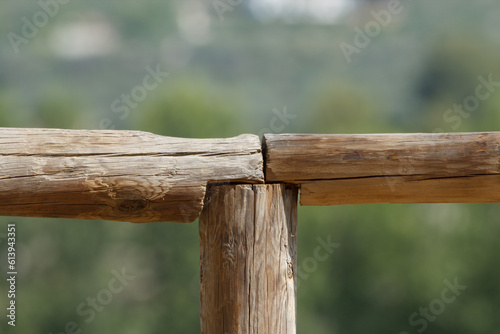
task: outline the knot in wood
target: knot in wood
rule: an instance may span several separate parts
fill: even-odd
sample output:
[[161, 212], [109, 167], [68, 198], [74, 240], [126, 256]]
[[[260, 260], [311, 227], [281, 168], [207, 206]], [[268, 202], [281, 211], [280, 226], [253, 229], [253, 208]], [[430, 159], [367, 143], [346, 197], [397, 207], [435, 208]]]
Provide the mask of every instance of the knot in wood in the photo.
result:
[[143, 199], [123, 199], [125, 200], [120, 200], [118, 203], [118, 210], [122, 212], [128, 213], [132, 213], [141, 211], [147, 208], [148, 204], [147, 200]]

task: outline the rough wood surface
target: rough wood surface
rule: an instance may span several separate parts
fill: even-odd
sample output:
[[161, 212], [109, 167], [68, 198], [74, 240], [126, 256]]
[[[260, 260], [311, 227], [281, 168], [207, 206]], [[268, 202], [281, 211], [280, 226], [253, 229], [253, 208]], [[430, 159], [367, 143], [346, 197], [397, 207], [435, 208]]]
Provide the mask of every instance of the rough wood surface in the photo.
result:
[[264, 148], [266, 152], [266, 165], [265, 169], [267, 182], [289, 182], [301, 185], [301, 205], [363, 204], [373, 203], [500, 202], [500, 132], [486, 133], [409, 134], [333, 135], [264, 135]]
[[207, 183], [219, 182], [263, 183], [263, 164], [259, 137], [252, 135], [244, 135], [227, 139], [186, 139], [161, 136], [139, 131], [118, 131], [0, 128], [0, 215], [41, 217], [99, 219], [138, 222], [156, 222], [160, 221], [191, 222], [198, 217], [202, 209]]
[[500, 176], [475, 176], [470, 177], [423, 179], [416, 177], [390, 177], [382, 181], [373, 178], [363, 179], [352, 179], [303, 183], [301, 187], [301, 205], [318, 205], [360, 204], [406, 203], [500, 203]]
[[239, 185], [210, 187], [203, 212], [200, 218], [200, 251], [201, 325], [201, 334], [249, 333], [276, 334], [293, 334], [297, 331], [295, 327], [296, 307], [296, 262], [297, 188], [291, 185], [275, 184], [273, 185]]

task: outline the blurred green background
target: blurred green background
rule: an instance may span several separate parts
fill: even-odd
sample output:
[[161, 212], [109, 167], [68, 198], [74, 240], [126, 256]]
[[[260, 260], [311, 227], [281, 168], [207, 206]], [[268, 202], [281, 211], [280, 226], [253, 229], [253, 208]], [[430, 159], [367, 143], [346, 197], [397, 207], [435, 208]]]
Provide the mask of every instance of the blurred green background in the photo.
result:
[[[5, 0], [0, 3], [0, 127], [52, 127], [82, 129], [134, 129], [181, 137], [224, 137], [247, 133], [279, 132], [338, 133], [496, 131], [500, 126], [500, 92], [497, 86], [490, 87], [490, 94], [476, 105], [470, 104], [483, 80], [500, 81], [500, 2], [494, 0], [415, 1], [309, 0], [122, 1]], [[304, 273], [298, 292], [298, 333], [400, 334], [426, 333], [455, 334], [497, 333], [500, 326], [499, 205], [415, 204], [299, 208], [299, 266]], [[6, 279], [0, 280], [0, 333], [64, 333], [68, 323], [75, 322], [82, 333], [199, 333], [198, 257], [199, 252], [197, 224], [135, 224], [112, 222], [0, 217], [0, 269], [5, 277], [7, 222], [16, 222], [18, 256], [17, 327], [7, 326]], [[115, 269], [136, 277], [96, 311], [93, 320], [76, 309], [89, 298], [103, 297]], [[456, 280], [467, 288], [451, 303], [440, 303], [443, 290]], [[314, 250], [327, 238], [339, 245], [326, 260], [314, 258]], [[158, 69], [166, 73], [155, 89], [141, 90], [145, 76]], [[420, 312], [430, 307], [427, 317]], [[467, 100], [464, 110], [456, 109]]]

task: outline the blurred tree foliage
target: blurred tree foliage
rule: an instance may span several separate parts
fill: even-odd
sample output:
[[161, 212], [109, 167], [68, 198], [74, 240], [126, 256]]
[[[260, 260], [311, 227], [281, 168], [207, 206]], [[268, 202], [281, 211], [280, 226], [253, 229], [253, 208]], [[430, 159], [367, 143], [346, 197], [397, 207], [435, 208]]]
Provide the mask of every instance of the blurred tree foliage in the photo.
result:
[[364, 133], [389, 132], [387, 121], [382, 114], [375, 98], [370, 98], [368, 94], [359, 87], [355, 88], [344, 83], [327, 85], [327, 91], [323, 91], [321, 95], [312, 104], [313, 112], [310, 118], [315, 128], [315, 132], [324, 133]]
[[199, 80], [191, 80], [164, 86], [150, 99], [146, 102], [143, 108], [134, 113], [133, 118], [139, 129], [169, 136], [203, 138], [236, 136], [241, 134], [242, 128], [241, 118], [234, 111], [241, 108], [233, 101], [231, 96], [224, 94], [216, 94], [208, 83], [204, 83]]
[[74, 128], [77, 124], [77, 120], [84, 115], [84, 111], [78, 108], [79, 104], [77, 99], [64, 92], [58, 91], [60, 92], [47, 92], [41, 95], [35, 103], [35, 111], [36, 119], [35, 123], [37, 127], [69, 128]]
[[[432, 132], [431, 126], [437, 127], [444, 124], [443, 130], [447, 132], [462, 131], [485, 131], [484, 125], [489, 124], [493, 127], [489, 128], [493, 130], [499, 123], [491, 122], [498, 118], [498, 112], [486, 112], [486, 106], [491, 105], [491, 101], [479, 99], [479, 105], [474, 111], [468, 112], [464, 105], [464, 101], [469, 97], [476, 97], [477, 87], [483, 85], [482, 77], [486, 82], [492, 78], [495, 83], [500, 82], [500, 67], [495, 46], [489, 44], [475, 36], [471, 36], [467, 34], [444, 36], [434, 47], [429, 57], [416, 87], [417, 95], [421, 102], [421, 112], [414, 116], [422, 122], [427, 122], [426, 127]], [[457, 112], [453, 105], [462, 105], [463, 112]], [[490, 86], [481, 89], [481, 93], [489, 93]]]

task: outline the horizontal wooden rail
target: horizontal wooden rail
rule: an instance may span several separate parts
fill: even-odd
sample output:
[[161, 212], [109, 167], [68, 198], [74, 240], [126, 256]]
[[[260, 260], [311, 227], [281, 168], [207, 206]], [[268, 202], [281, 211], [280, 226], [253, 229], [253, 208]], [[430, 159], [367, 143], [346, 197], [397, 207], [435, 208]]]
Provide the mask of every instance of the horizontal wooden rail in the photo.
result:
[[301, 184], [301, 205], [365, 204], [374, 203], [395, 203], [500, 202], [500, 133], [488, 133], [414, 134], [330, 135], [264, 135], [264, 149], [266, 153], [266, 182], [279, 182]]
[[167, 137], [136, 131], [108, 131], [0, 128], [0, 215], [41, 217], [99, 219], [139, 222], [171, 221], [176, 222], [191, 222], [201, 214], [207, 185], [214, 183], [290, 183], [301, 187], [301, 205], [318, 205], [391, 203], [500, 202], [500, 133], [329, 135], [264, 135], [264, 158], [259, 138], [254, 135], [244, 135], [227, 139], [187, 139]]
[[0, 215], [42, 217], [98, 219], [139, 222], [156, 222], [160, 221], [191, 222], [201, 214], [207, 183], [237, 182], [242, 183], [263, 183], [263, 162], [260, 140], [256, 135], [243, 135], [228, 139], [186, 139], [167, 137], [136, 131], [104, 131], [0, 128]]

